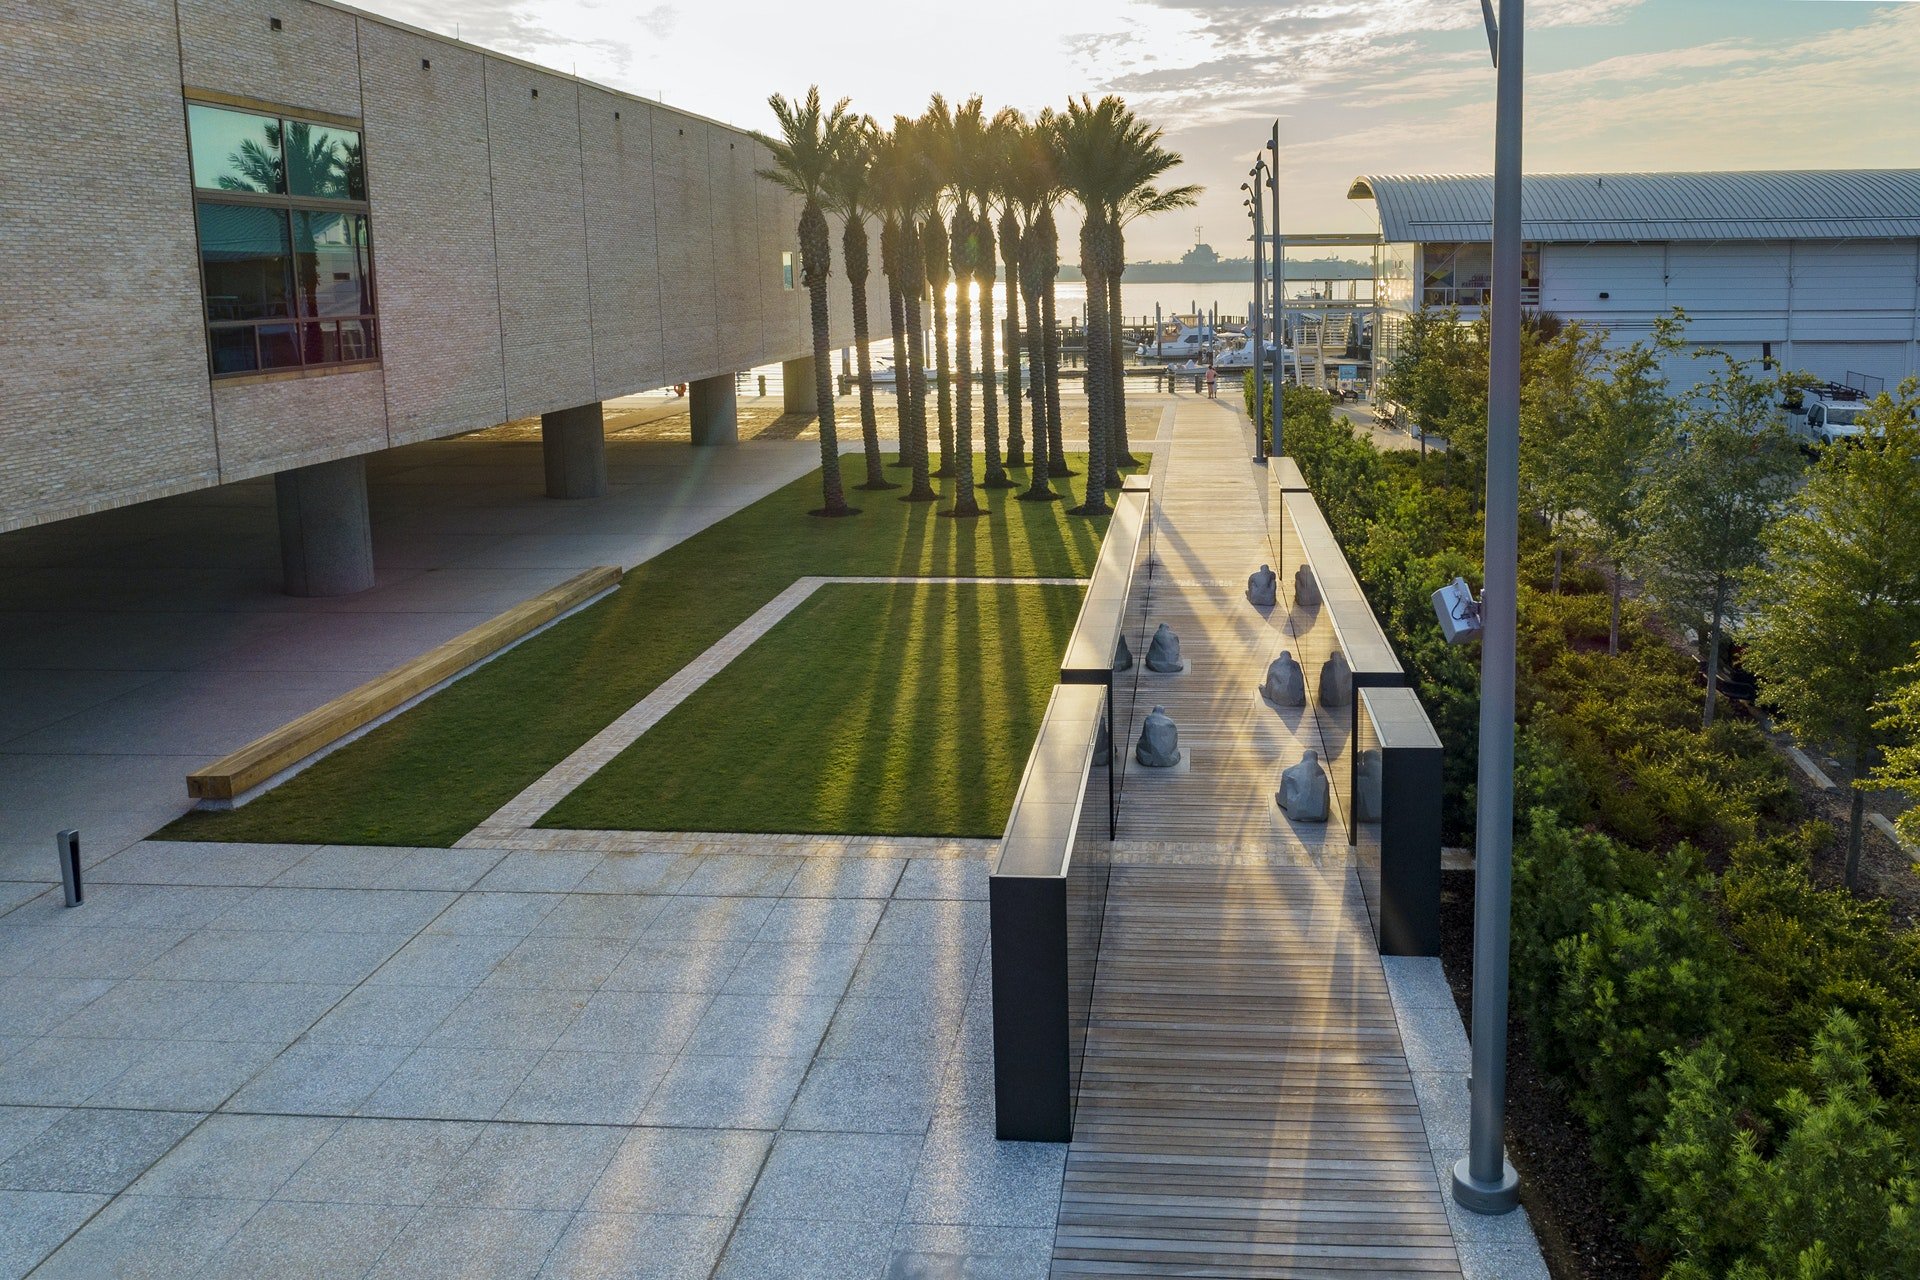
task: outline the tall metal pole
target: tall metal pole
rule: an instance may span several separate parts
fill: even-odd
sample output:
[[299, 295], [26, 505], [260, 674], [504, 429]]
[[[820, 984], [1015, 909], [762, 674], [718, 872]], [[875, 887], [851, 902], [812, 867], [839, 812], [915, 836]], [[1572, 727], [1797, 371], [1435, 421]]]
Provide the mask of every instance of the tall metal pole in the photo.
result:
[[[1267, 418], [1265, 406], [1265, 383], [1263, 361], [1263, 297], [1265, 290], [1265, 264], [1263, 203], [1254, 189], [1249, 204], [1253, 220], [1254, 232], [1252, 313], [1249, 317], [1253, 386], [1253, 422], [1256, 440], [1255, 461], [1264, 462], [1267, 456], [1265, 433]], [[1259, 170], [1257, 165], [1253, 174], [1257, 182]]]
[[1453, 1167], [1453, 1194], [1462, 1207], [1485, 1214], [1506, 1213], [1518, 1205], [1518, 1176], [1504, 1157], [1503, 1135], [1507, 1069], [1515, 693], [1522, 225], [1523, 0], [1500, 0], [1497, 24], [1484, 0], [1498, 71], [1493, 218], [1493, 277], [1486, 470], [1485, 546], [1476, 861], [1469, 1154]]
[[1273, 122], [1268, 145], [1268, 167], [1267, 182], [1271, 206], [1270, 222], [1275, 244], [1272, 266], [1274, 302], [1272, 312], [1275, 318], [1276, 366], [1272, 407], [1271, 436], [1271, 454], [1278, 457], [1284, 453], [1283, 442], [1285, 371], [1285, 344], [1284, 331], [1285, 309], [1285, 245], [1281, 233], [1278, 181], [1278, 118]]

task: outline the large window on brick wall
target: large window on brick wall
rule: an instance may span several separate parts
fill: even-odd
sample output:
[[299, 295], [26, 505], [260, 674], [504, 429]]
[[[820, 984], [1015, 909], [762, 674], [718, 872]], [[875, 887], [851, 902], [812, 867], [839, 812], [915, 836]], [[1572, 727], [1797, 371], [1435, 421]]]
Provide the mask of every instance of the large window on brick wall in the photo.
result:
[[350, 128], [191, 102], [188, 117], [211, 371], [215, 377], [346, 364], [377, 358], [378, 342], [373, 267], [360, 134]]

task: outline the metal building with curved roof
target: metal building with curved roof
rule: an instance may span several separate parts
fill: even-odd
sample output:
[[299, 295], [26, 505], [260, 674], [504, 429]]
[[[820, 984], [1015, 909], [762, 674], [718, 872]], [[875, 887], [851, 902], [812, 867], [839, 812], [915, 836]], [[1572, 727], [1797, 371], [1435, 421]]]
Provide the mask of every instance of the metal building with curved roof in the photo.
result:
[[[1873, 390], [1920, 371], [1920, 169], [1527, 175], [1523, 185], [1524, 304], [1606, 331], [1617, 344], [1646, 336], [1657, 318], [1678, 308], [1687, 312], [1689, 342]], [[1491, 286], [1491, 177], [1455, 175], [1362, 175], [1350, 185], [1349, 198], [1375, 204], [1383, 243], [1376, 356], [1392, 357], [1395, 317], [1423, 307], [1458, 307], [1465, 316], [1477, 315]], [[1691, 361], [1679, 360], [1669, 372], [1689, 383], [1698, 375]]]
[[[1920, 238], [1920, 169], [1827, 171], [1818, 170], [1528, 175], [1523, 188], [1524, 236], [1539, 243]], [[1383, 176], [1356, 177], [1348, 198], [1374, 201], [1387, 241], [1491, 241], [1492, 177], [1481, 175]]]

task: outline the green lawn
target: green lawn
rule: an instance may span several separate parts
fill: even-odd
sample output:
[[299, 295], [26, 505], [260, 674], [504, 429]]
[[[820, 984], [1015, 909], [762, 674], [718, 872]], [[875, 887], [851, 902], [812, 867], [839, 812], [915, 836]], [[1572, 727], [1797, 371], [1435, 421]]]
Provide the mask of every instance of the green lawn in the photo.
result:
[[1082, 590], [1064, 586], [1001, 586], [922, 583], [898, 586], [828, 584], [541, 820], [540, 825], [560, 828], [999, 836], [1058, 671], [1059, 658], [1078, 611]]
[[637, 568], [610, 598], [556, 625], [236, 811], [190, 813], [158, 833], [164, 839], [449, 846], [801, 575], [848, 575], [1085, 577], [1090, 574], [1105, 525], [1065, 514], [1081, 493], [1082, 475], [1054, 485], [1073, 494], [1068, 502], [1024, 504], [1005, 491], [981, 492], [992, 514], [974, 521], [939, 516], [951, 506], [951, 481], [941, 482], [942, 502], [908, 505], [891, 492], [849, 494], [863, 514], [833, 521], [805, 514], [820, 503], [815, 473], [785, 487]]

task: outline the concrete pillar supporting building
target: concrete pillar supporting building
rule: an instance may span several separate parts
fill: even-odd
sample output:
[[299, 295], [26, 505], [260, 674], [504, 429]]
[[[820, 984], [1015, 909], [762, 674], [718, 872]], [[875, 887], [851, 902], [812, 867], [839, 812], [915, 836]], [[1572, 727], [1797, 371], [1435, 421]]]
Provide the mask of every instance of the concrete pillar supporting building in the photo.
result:
[[542, 417], [542, 440], [547, 496], [559, 499], [592, 498], [603, 496], [607, 488], [607, 471], [602, 406], [600, 401], [572, 408], [545, 413]]
[[285, 591], [294, 596], [325, 597], [353, 594], [373, 587], [375, 581], [364, 457], [356, 456], [276, 473], [275, 484]]
[[690, 387], [691, 438], [695, 446], [736, 445], [739, 441], [736, 387], [736, 375], [729, 373], [693, 381]]
[[790, 413], [813, 414], [817, 408], [815, 396], [815, 366], [813, 357], [807, 356], [782, 362], [783, 390], [783, 412]]

